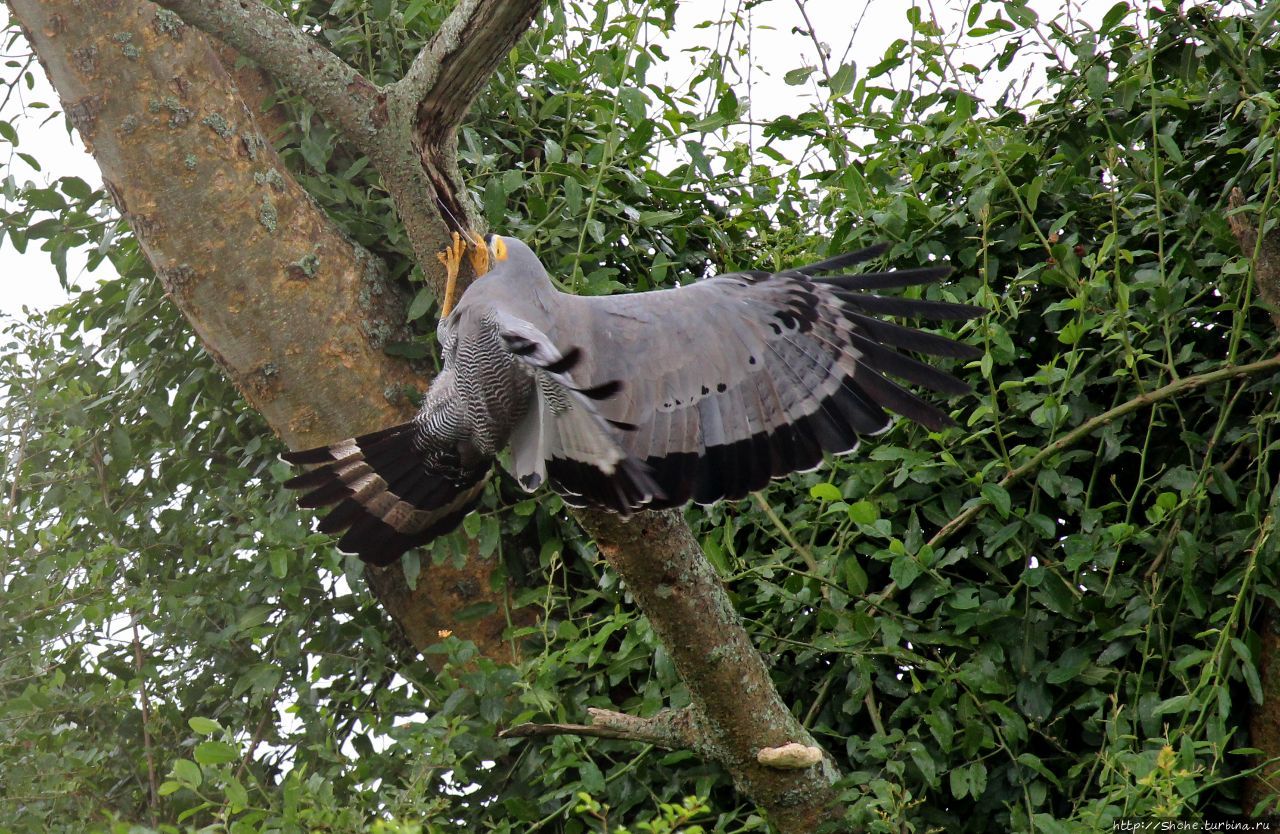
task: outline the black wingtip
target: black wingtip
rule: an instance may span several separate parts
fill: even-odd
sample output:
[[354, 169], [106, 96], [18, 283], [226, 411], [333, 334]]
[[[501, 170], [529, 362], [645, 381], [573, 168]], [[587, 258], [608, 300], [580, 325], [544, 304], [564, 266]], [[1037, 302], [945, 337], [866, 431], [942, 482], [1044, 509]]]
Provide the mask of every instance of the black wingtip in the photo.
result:
[[330, 467], [322, 467], [290, 478], [283, 483], [284, 488], [292, 490], [308, 489], [328, 482], [334, 477]]
[[949, 263], [930, 266], [881, 272], [826, 276], [813, 279], [818, 282], [835, 286], [845, 290], [872, 290], [928, 284], [941, 281], [953, 274], [954, 269]]
[[948, 302], [906, 298], [897, 296], [883, 296], [838, 289], [835, 293], [845, 305], [864, 313], [935, 320], [968, 320], [986, 315], [989, 311], [981, 307]]
[[280, 454], [280, 458], [288, 463], [298, 465], [315, 464], [332, 462], [334, 458], [328, 446], [294, 451], [287, 451]]
[[800, 267], [794, 270], [802, 275], [811, 276], [821, 272], [828, 272], [873, 259], [885, 253], [892, 245], [887, 242], [882, 242], [859, 250], [842, 254]]

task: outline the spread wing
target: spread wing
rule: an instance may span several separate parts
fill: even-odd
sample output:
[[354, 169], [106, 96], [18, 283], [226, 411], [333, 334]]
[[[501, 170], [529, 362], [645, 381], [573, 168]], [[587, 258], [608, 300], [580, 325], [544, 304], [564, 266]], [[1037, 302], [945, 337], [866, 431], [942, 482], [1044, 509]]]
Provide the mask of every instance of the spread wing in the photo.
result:
[[[962, 394], [969, 388], [950, 375], [902, 352], [972, 359], [981, 353], [971, 346], [875, 318], [884, 315], [939, 319], [968, 319], [986, 313], [980, 307], [879, 295], [874, 290], [934, 282], [950, 273], [948, 266], [817, 278], [819, 272], [840, 269], [883, 252], [879, 246], [790, 271], [731, 273], [673, 290], [619, 296], [582, 298], [565, 296], [550, 337], [554, 343], [581, 346], [574, 377], [587, 388], [619, 380], [621, 388], [595, 405], [604, 419], [636, 427], [620, 435], [622, 448], [651, 472], [660, 492], [647, 506], [655, 508], [742, 498], [774, 478], [818, 466], [825, 452], [843, 454], [857, 448], [859, 436], [883, 431], [891, 423], [886, 408], [938, 431], [952, 422], [944, 413], [888, 377], [941, 393]], [[599, 486], [570, 481], [564, 486], [591, 498]]]

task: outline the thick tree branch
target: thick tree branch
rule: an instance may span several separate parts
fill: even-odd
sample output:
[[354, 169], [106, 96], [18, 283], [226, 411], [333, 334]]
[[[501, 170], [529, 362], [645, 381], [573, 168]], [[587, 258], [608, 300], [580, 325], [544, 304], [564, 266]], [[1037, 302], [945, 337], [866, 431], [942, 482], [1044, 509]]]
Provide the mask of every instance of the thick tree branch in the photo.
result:
[[542, 0], [461, 0], [430, 42], [418, 55], [405, 77], [393, 86], [394, 95], [414, 105], [416, 122], [421, 131], [438, 135], [456, 129], [461, 123], [471, 104], [489, 82], [493, 73], [528, 29], [542, 5]]
[[449, 186], [462, 181], [456, 162], [456, 132], [471, 105], [532, 22], [542, 4], [541, 0], [461, 0], [430, 41], [420, 52], [405, 77], [388, 89], [389, 108], [393, 119], [408, 132], [424, 171], [434, 186], [445, 210], [458, 220], [480, 231], [482, 223], [471, 201], [463, 198], [465, 191]]
[[699, 727], [698, 745], [730, 772], [740, 790], [766, 811], [772, 823], [780, 832], [809, 832], [840, 815], [832, 785], [837, 773], [829, 759], [801, 770], [780, 770], [758, 761], [760, 751], [794, 742], [816, 749], [817, 743], [779, 698], [763, 660], [753, 644], [719, 579], [678, 511], [644, 512], [627, 521], [606, 512], [581, 512], [578, 516], [611, 566], [617, 571], [668, 651], [675, 667], [688, 688]]

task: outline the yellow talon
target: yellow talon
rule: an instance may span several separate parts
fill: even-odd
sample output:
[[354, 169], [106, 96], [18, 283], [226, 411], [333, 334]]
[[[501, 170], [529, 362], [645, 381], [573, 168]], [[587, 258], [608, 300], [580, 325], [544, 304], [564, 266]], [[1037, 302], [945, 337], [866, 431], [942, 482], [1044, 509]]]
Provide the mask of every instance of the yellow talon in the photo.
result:
[[468, 255], [473, 271], [474, 276], [478, 278], [488, 272], [490, 268], [490, 260], [488, 247], [482, 237], [474, 233], [469, 233], [471, 248]]
[[462, 260], [465, 253], [471, 266], [474, 277], [479, 277], [487, 273], [490, 268], [489, 250], [483, 238], [473, 232], [466, 232], [464, 236], [455, 230], [452, 234], [452, 243], [437, 255], [438, 260], [443, 264], [446, 270], [446, 284], [444, 298], [441, 307], [441, 318], [448, 316], [454, 306], [458, 279]]
[[437, 254], [438, 260], [443, 264], [446, 270], [446, 284], [444, 298], [441, 307], [441, 318], [448, 316], [454, 306], [458, 277], [463, 254], [466, 249], [466, 245], [457, 231], [452, 233], [452, 244]]

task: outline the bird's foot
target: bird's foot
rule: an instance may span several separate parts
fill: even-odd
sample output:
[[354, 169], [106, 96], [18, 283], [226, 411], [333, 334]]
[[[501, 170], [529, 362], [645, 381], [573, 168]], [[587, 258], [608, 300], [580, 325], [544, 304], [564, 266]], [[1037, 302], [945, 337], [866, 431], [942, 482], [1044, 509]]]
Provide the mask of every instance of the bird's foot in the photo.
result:
[[455, 302], [458, 277], [463, 256], [468, 246], [456, 230], [452, 235], [452, 241], [450, 245], [437, 254], [437, 258], [444, 266], [446, 270], [446, 285], [443, 300], [441, 306], [441, 319], [450, 314]]
[[471, 246], [468, 252], [468, 257], [472, 267], [474, 276], [478, 278], [488, 272], [490, 268], [490, 261], [489, 250], [483, 238], [474, 232], [469, 233]]

